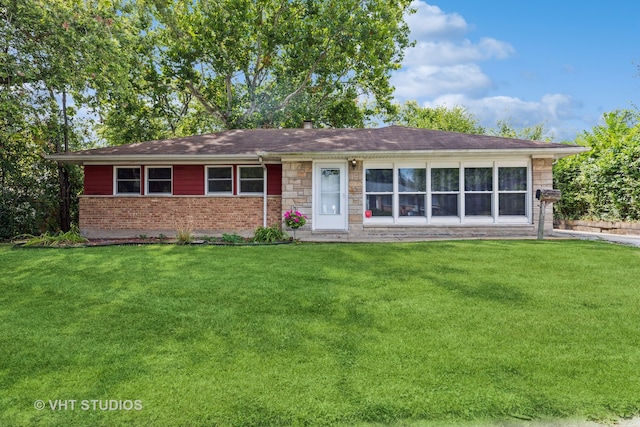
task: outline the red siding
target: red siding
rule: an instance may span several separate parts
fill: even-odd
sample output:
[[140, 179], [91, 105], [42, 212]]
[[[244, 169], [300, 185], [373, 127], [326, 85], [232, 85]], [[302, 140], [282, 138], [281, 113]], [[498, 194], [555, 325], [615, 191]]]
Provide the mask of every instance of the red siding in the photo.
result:
[[88, 165], [84, 167], [84, 195], [113, 195], [113, 166], [106, 166]]
[[282, 164], [266, 164], [267, 170], [267, 195], [281, 195], [282, 191]]
[[205, 170], [204, 165], [173, 165], [173, 195], [205, 195], [204, 176]]
[[[173, 195], [205, 195], [205, 169], [204, 165], [173, 165]], [[84, 171], [84, 195], [113, 195], [113, 166], [85, 166]], [[282, 189], [282, 166], [279, 164], [267, 164], [267, 195], [281, 195]], [[144, 170], [144, 166], [141, 166], [141, 192], [144, 196], [145, 181]], [[237, 180], [237, 165], [233, 165], [233, 173], [234, 181]], [[238, 183], [234, 182], [234, 194], [237, 194]]]

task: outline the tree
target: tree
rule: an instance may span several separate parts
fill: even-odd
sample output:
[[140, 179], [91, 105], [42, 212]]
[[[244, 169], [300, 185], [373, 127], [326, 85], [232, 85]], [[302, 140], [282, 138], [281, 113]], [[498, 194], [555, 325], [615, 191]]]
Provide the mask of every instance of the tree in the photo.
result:
[[503, 137], [523, 139], [535, 141], [544, 141], [551, 142], [553, 139], [553, 135], [547, 133], [547, 132], [544, 128], [544, 124], [537, 124], [533, 126], [523, 128], [518, 130], [509, 121], [499, 120], [497, 122], [497, 128], [488, 130], [487, 134]]
[[591, 151], [558, 160], [554, 166], [554, 185], [562, 191], [562, 199], [555, 206], [557, 216], [567, 219], [598, 219], [618, 221], [623, 220], [636, 221], [640, 220], [640, 142], [640, 113], [636, 110], [617, 110], [603, 115], [603, 124], [594, 127], [591, 132], [585, 132], [577, 138], [576, 142], [581, 145], [591, 147]]
[[[152, 92], [167, 90], [173, 103], [186, 98], [184, 120], [191, 114], [206, 113], [219, 128], [300, 126], [302, 119], [311, 119], [321, 125], [335, 127], [359, 125], [375, 111], [359, 109], [358, 100], [366, 96], [373, 101], [376, 110], [390, 111], [392, 91], [389, 81], [391, 71], [398, 68], [407, 45], [409, 29], [403, 19], [410, 10], [410, 0], [389, 2], [382, 0], [193, 0], [149, 0], [145, 10], [153, 18], [144, 36], [152, 48], [147, 55], [147, 69], [144, 79], [159, 82]], [[191, 100], [195, 100], [200, 110], [193, 108]]]
[[[82, 140], [82, 129], [77, 119], [79, 107], [99, 98], [123, 81], [121, 41], [126, 37], [116, 38], [114, 33], [124, 33], [128, 26], [119, 13], [118, 5], [107, 0], [4, 0], [0, 5], [0, 111], [0, 130], [2, 162], [3, 198], [23, 197], [25, 201], [3, 212], [3, 224], [15, 224], [22, 212], [35, 210], [40, 224], [21, 222], [28, 230], [50, 226], [49, 214], [50, 191], [46, 190], [46, 202], [42, 200], [44, 194], [37, 194], [37, 189], [49, 188], [56, 175], [59, 189], [58, 224], [64, 231], [70, 228], [73, 189], [80, 175], [76, 169], [66, 165], [57, 165], [57, 174], [51, 174], [51, 167], [42, 160], [42, 154], [68, 151]], [[6, 230], [15, 230], [14, 226], [7, 226]]]
[[450, 108], [443, 106], [438, 106], [434, 108], [420, 107], [416, 101], [408, 101], [399, 108], [397, 115], [391, 117], [390, 121], [403, 125], [413, 127], [456, 132], [474, 134], [485, 134], [484, 128], [479, 125], [477, 119], [463, 107], [457, 106]]

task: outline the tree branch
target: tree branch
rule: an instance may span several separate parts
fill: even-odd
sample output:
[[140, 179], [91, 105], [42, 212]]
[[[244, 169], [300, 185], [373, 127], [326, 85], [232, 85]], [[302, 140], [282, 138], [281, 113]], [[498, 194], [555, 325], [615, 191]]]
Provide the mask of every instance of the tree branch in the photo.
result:
[[191, 81], [187, 81], [185, 84], [190, 91], [193, 95], [200, 103], [204, 107], [206, 111], [218, 119], [223, 122], [223, 124], [227, 125], [227, 117], [218, 108], [207, 101], [207, 100], [199, 91]]
[[295, 91], [291, 93], [277, 106], [275, 110], [280, 110], [286, 107], [292, 99], [301, 93], [305, 89], [319, 65], [325, 57], [327, 52], [325, 48], [322, 52], [309, 71], [300, 85]]

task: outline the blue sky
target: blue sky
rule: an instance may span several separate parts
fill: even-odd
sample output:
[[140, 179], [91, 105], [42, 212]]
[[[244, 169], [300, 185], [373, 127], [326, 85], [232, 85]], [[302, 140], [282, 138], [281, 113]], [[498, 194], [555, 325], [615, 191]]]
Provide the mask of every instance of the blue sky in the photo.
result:
[[419, 11], [408, 17], [412, 38], [418, 44], [406, 52], [403, 68], [393, 74], [392, 81], [397, 101], [416, 100], [424, 107], [461, 105], [476, 116], [484, 127], [495, 127], [497, 120], [508, 120], [516, 129], [542, 123], [556, 141], [575, 139], [576, 135], [599, 124], [603, 113], [640, 105], [640, 2], [635, 0], [612, 0], [603, 3], [560, 0], [415, 0], [413, 6]]

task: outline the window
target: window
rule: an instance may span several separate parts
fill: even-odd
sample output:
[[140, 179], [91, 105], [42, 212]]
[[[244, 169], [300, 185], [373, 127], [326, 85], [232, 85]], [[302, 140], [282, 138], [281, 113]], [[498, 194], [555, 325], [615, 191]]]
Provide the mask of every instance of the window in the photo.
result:
[[207, 193], [212, 194], [233, 194], [233, 168], [230, 166], [223, 167], [207, 167]]
[[499, 215], [510, 216], [526, 216], [527, 177], [527, 167], [499, 167], [498, 172]]
[[464, 175], [465, 203], [465, 216], [492, 216], [493, 169], [490, 167], [484, 167], [482, 168], [464, 168]]
[[524, 160], [482, 161], [438, 161], [421, 163], [407, 160], [396, 162], [364, 164], [364, 194], [365, 224], [396, 224], [400, 225], [433, 224], [458, 224], [501, 223], [524, 224], [531, 223], [530, 193], [531, 189], [530, 181], [531, 177], [529, 161]]
[[460, 179], [459, 168], [431, 168], [431, 215], [435, 217], [459, 217], [459, 199], [460, 187], [459, 183]]
[[141, 171], [140, 167], [117, 167], [115, 177], [116, 177], [115, 190], [115, 194], [121, 194], [140, 195], [140, 188]]
[[320, 186], [320, 215], [340, 215], [342, 210], [341, 207], [341, 188], [340, 169], [330, 168], [321, 168], [319, 188]]
[[398, 216], [426, 216], [425, 206], [426, 188], [426, 168], [398, 168], [398, 191], [399, 195], [398, 212]]
[[146, 172], [147, 189], [146, 193], [153, 195], [168, 195], [172, 194], [172, 167], [147, 167]]
[[264, 190], [264, 170], [261, 166], [255, 167], [241, 167], [239, 169], [239, 190], [240, 194], [262, 194]]
[[393, 169], [366, 169], [365, 176], [366, 209], [371, 212], [371, 217], [389, 216], [393, 216]]

